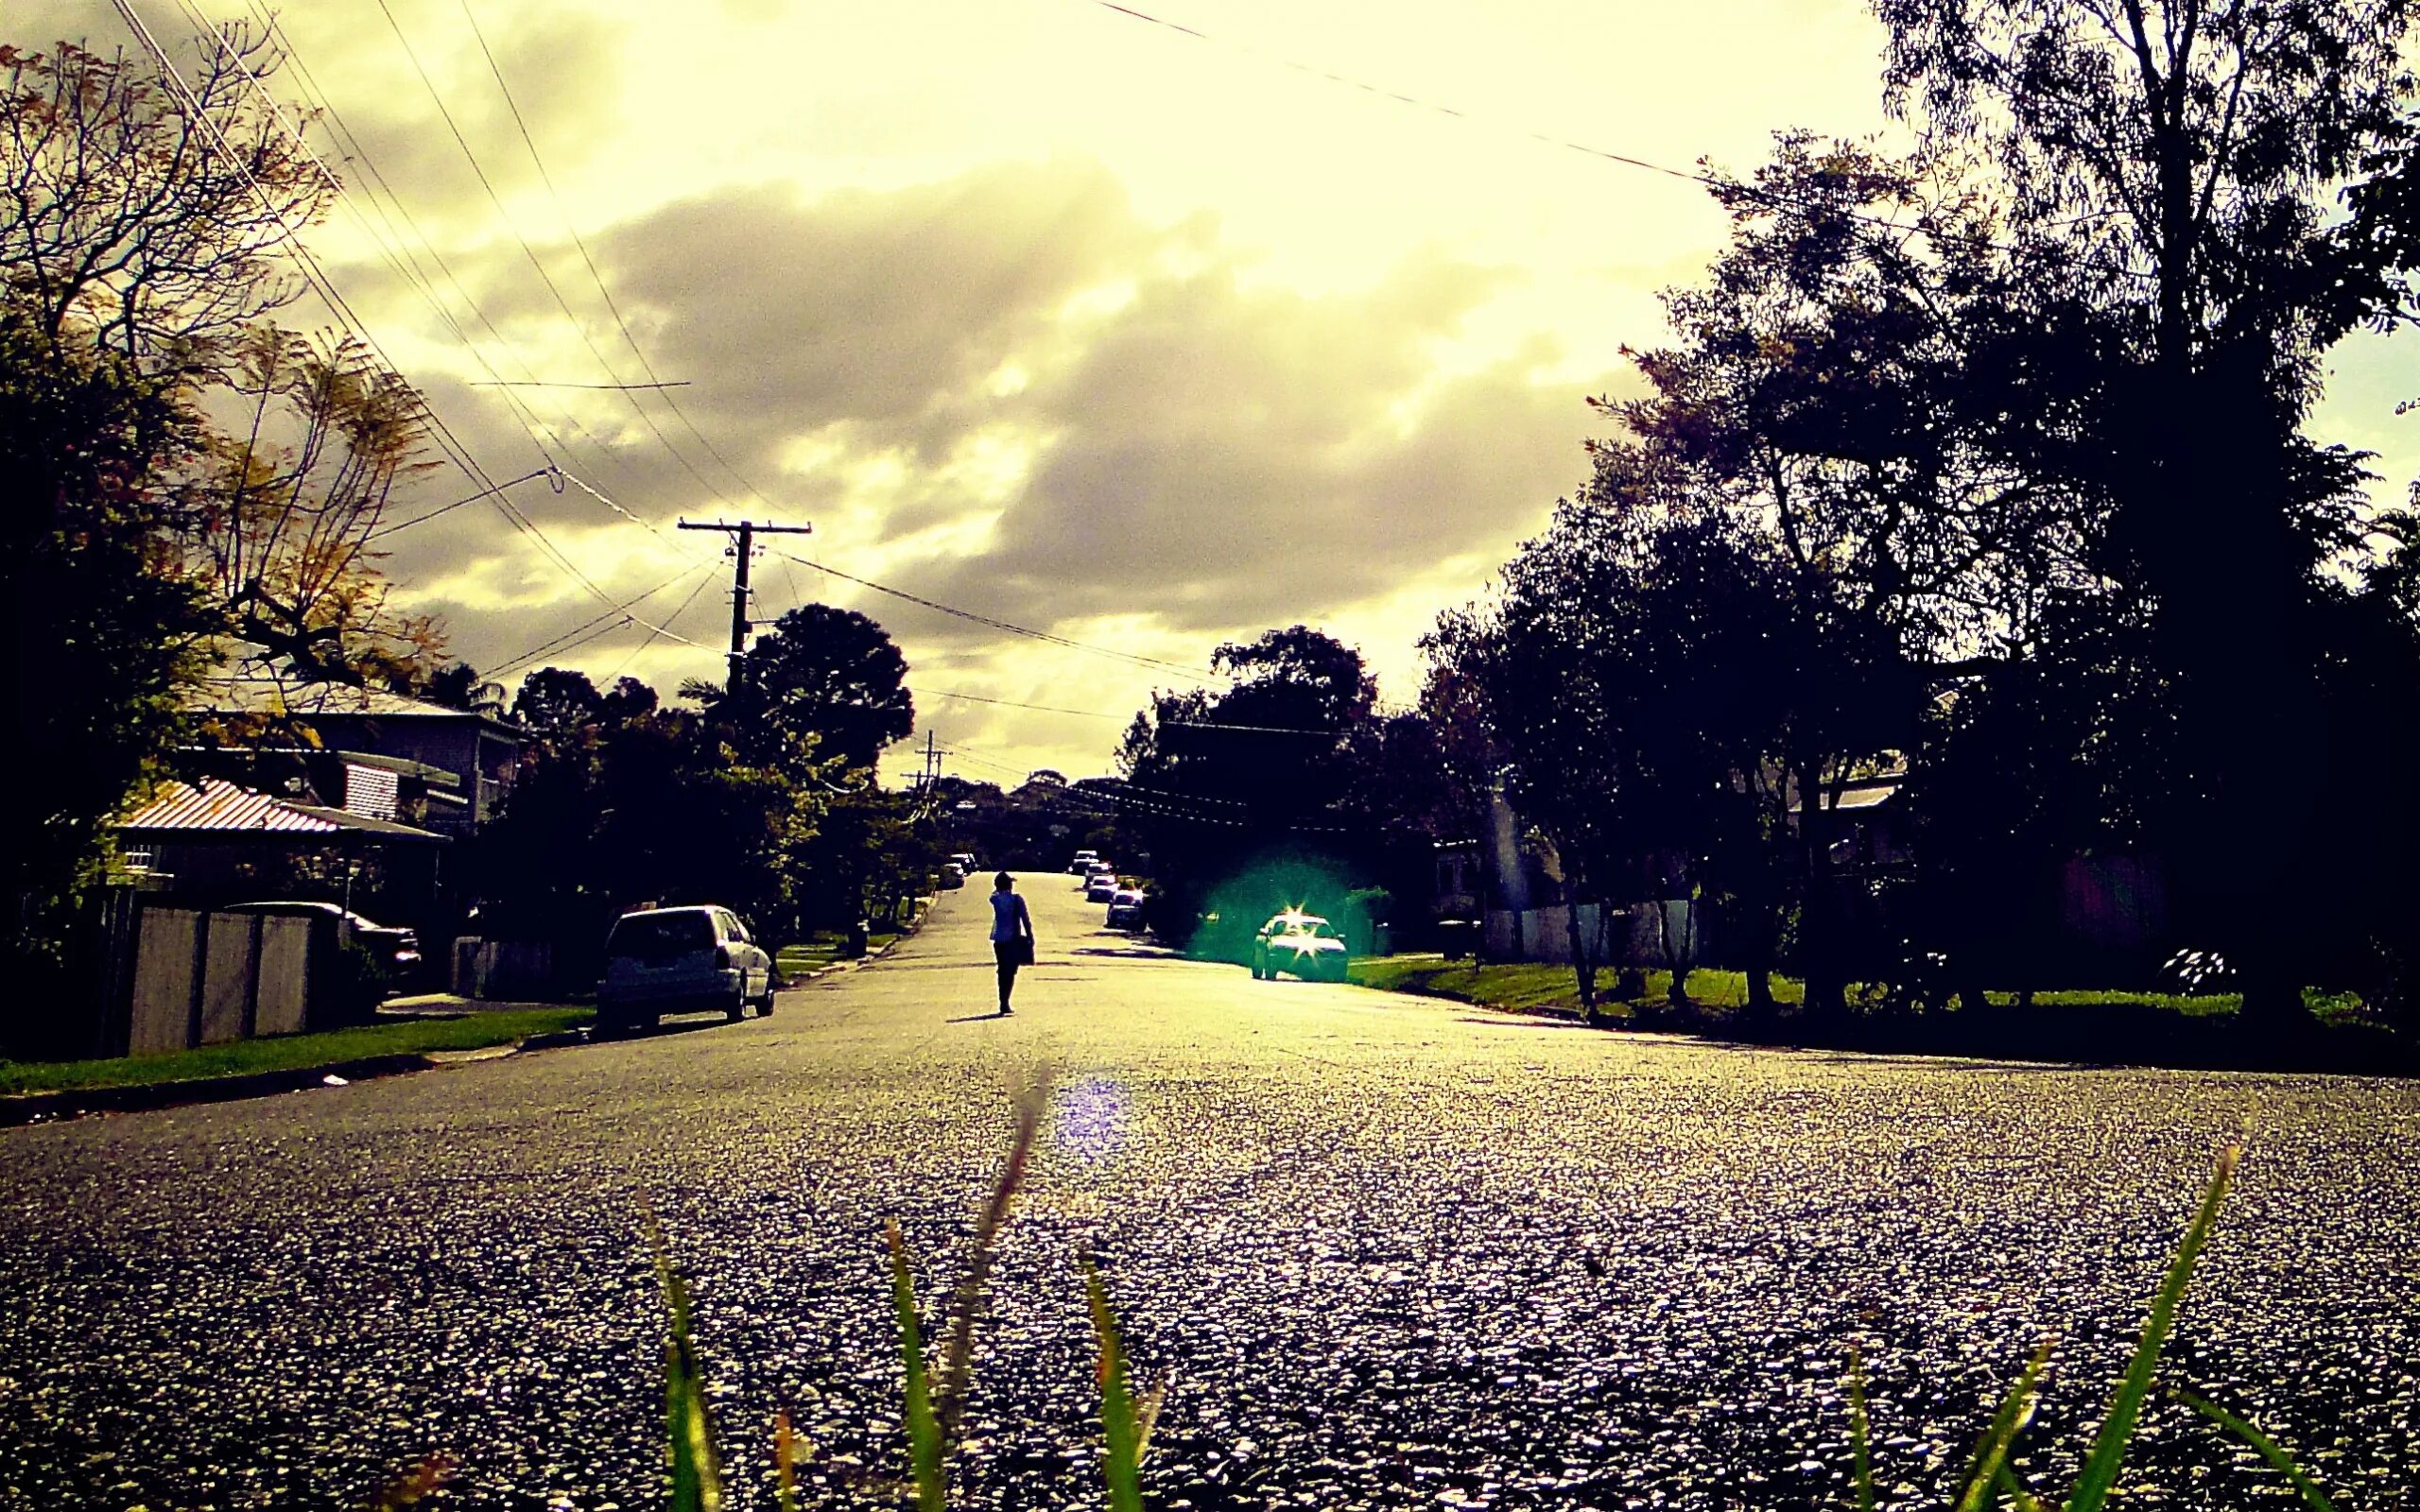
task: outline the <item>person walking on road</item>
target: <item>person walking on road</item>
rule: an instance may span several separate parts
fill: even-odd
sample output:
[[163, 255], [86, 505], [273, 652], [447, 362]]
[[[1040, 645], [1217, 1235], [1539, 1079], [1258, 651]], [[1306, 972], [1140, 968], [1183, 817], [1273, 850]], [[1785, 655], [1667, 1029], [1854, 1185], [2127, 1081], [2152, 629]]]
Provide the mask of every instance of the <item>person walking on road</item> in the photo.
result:
[[1018, 968], [1034, 960], [1034, 931], [1026, 901], [1013, 891], [1013, 878], [1004, 870], [994, 878], [994, 890], [990, 898], [994, 918], [991, 934], [997, 968], [999, 1015], [1011, 1014], [1011, 999]]

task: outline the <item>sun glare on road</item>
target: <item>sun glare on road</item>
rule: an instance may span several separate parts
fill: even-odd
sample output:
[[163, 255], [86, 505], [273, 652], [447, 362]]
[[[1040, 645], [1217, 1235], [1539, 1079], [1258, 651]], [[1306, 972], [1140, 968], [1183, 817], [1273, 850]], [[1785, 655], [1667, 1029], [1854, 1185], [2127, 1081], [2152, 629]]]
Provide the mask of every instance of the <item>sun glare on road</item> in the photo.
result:
[[1063, 1089], [1056, 1100], [1052, 1127], [1054, 1143], [1062, 1151], [1086, 1165], [1099, 1164], [1120, 1151], [1126, 1141], [1128, 1119], [1128, 1096], [1122, 1085], [1112, 1078], [1093, 1076]]

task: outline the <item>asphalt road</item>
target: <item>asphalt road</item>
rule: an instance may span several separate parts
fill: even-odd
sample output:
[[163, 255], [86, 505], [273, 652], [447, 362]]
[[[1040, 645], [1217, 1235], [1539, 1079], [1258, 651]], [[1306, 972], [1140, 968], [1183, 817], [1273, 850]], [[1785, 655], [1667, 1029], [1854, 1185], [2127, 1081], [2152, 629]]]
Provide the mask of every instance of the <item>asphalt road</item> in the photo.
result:
[[[1888, 1502], [1939, 1506], [1998, 1389], [2040, 1337], [2059, 1339], [2055, 1380], [2022, 1461], [2062, 1490], [2219, 1143], [2250, 1122], [2251, 1158], [2185, 1314], [2173, 1370], [2276, 1430], [2350, 1507], [2420, 1509], [2420, 1091], [2392, 1081], [2022, 1067], [1748, 1050], [1564, 1028], [1167, 958], [1103, 932], [1063, 877], [1026, 877], [1044, 944], [1009, 1019], [994, 1018], [981, 891], [947, 894], [925, 931], [885, 960], [785, 994], [777, 1015], [268, 1099], [0, 1131], [0, 1508], [341, 1507], [432, 1449], [462, 1465], [441, 1506], [632, 1509], [662, 1504], [661, 1311], [641, 1227], [651, 1206], [693, 1287], [737, 1506], [765, 1506], [772, 1417], [786, 1407], [816, 1445], [810, 1504], [881, 1505], [858, 1482], [905, 1465], [878, 1232], [895, 1214], [917, 1250], [928, 1302], [958, 1276], [972, 1211], [1006, 1143], [1011, 1085], [1039, 1067], [1056, 1076], [1052, 1130], [1006, 1241], [958, 1479], [965, 1507], [1099, 1505], [1078, 1246], [1099, 1254], [1139, 1364], [1174, 1373], [1148, 1486], [1165, 1507], [1786, 1507], [1847, 1505], [1846, 1354], [1864, 1354]], [[2125, 1479], [2139, 1508], [2256, 1505], [2283, 1489], [2256, 1462], [2168, 1401], [2154, 1404]]]

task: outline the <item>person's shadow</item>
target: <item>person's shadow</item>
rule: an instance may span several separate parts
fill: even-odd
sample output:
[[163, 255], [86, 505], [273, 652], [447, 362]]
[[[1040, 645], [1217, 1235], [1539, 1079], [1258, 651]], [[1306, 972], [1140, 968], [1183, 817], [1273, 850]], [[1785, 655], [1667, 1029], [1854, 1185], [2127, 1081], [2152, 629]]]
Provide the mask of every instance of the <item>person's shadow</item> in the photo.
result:
[[958, 1023], [986, 1022], [1011, 1016], [1008, 1012], [996, 1011], [989, 1013], [962, 1016], [944, 1021], [949, 1023]]

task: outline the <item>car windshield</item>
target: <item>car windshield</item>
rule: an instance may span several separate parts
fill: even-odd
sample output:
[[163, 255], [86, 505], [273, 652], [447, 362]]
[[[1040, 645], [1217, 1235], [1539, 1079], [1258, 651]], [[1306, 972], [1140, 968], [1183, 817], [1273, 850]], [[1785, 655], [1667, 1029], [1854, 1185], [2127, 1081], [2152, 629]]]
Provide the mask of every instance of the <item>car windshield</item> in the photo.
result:
[[716, 944], [714, 928], [708, 916], [701, 912], [666, 912], [636, 914], [623, 918], [615, 925], [607, 945], [610, 955], [653, 957], [711, 949]]
[[1314, 916], [1290, 915], [1278, 917], [1271, 920], [1269, 929], [1272, 934], [1305, 935], [1320, 938], [1338, 938], [1334, 928], [1327, 919]]

